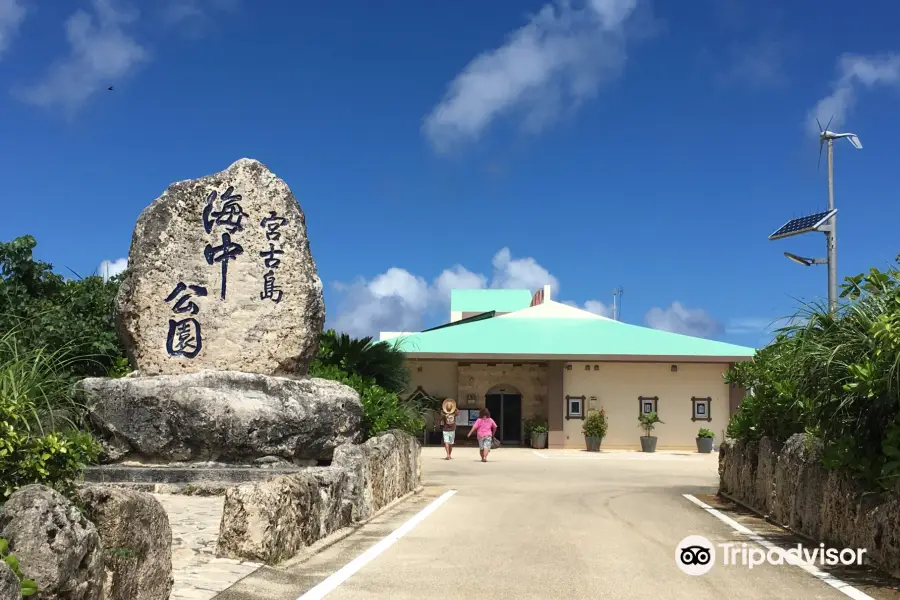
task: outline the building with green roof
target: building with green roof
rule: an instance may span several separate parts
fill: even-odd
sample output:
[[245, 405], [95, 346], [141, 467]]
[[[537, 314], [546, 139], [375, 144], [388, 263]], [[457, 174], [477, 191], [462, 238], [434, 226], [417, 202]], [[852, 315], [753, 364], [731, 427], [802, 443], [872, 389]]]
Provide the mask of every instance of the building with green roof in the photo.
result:
[[547, 422], [550, 448], [585, 448], [581, 427], [588, 413], [603, 410], [610, 425], [602, 446], [612, 448], [640, 448], [639, 414], [656, 411], [662, 421], [654, 431], [660, 449], [693, 449], [699, 428], [709, 428], [722, 440], [727, 422], [743, 396], [743, 391], [724, 383], [723, 374], [733, 363], [751, 360], [756, 349], [627, 324], [552, 300], [550, 285], [532, 295], [529, 290], [452, 290], [450, 323], [420, 332], [383, 332], [380, 340], [396, 344], [408, 354], [412, 378], [411, 393], [456, 400], [461, 413], [457, 424], [465, 428], [481, 408], [487, 407], [499, 427], [498, 435], [505, 444], [521, 443], [525, 438], [525, 423], [535, 419]]

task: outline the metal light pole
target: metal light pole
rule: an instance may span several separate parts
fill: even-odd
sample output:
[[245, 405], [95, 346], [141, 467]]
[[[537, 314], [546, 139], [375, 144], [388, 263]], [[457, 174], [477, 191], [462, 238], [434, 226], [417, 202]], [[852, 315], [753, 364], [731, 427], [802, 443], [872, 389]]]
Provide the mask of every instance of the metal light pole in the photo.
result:
[[792, 219], [768, 237], [771, 241], [809, 232], [823, 232], [826, 236], [827, 259], [806, 258], [785, 252], [786, 257], [804, 266], [826, 264], [828, 273], [828, 304], [830, 313], [836, 314], [838, 301], [836, 235], [836, 211], [834, 199], [833, 170], [834, 140], [845, 138], [857, 149], [862, 149], [862, 145], [858, 137], [852, 133], [837, 133], [827, 130], [830, 120], [824, 129], [820, 126], [820, 160], [822, 147], [827, 143], [828, 179], [828, 211]]
[[[836, 248], [836, 211], [832, 216], [830, 222], [830, 226], [826, 231], [828, 284], [828, 295], [829, 311], [833, 314], [837, 309], [837, 274], [836, 261], [837, 257]], [[835, 210], [833, 182], [833, 146], [834, 138], [828, 137], [828, 206], [829, 210]]]

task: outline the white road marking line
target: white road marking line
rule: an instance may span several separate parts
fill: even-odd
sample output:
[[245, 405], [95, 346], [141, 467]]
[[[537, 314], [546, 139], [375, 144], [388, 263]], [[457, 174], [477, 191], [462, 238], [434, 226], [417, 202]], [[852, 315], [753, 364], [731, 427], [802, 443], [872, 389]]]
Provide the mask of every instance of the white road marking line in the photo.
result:
[[377, 557], [391, 546], [398, 540], [412, 530], [434, 512], [456, 492], [456, 490], [449, 490], [443, 494], [387, 536], [364, 552], [342, 568], [296, 599], [299, 600], [318, 600], [325, 597], [362, 568]]
[[[811, 564], [790, 554], [784, 553], [785, 562], [798, 567], [849, 597], [855, 600], [874, 600], [873, 598], [858, 589]], [[690, 494], [683, 494], [684, 497], [753, 541], [769, 550], [780, 548], [738, 522], [703, 502]]]

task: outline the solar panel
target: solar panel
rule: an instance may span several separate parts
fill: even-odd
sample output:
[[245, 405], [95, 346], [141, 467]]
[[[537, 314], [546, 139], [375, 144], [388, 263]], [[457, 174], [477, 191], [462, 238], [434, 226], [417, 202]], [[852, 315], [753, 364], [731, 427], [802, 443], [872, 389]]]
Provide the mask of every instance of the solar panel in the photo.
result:
[[814, 231], [834, 215], [838, 210], [833, 210], [825, 211], [802, 217], [790, 220], [769, 236], [769, 240], [774, 240], [804, 233]]

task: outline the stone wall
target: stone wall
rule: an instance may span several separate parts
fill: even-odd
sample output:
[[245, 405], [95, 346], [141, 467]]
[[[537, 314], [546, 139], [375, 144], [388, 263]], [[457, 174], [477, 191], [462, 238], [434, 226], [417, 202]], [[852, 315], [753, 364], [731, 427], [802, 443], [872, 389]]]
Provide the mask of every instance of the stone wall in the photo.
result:
[[457, 399], [461, 408], [482, 408], [485, 404], [485, 395], [493, 388], [507, 386], [514, 387], [522, 396], [522, 419], [527, 420], [538, 415], [548, 418], [547, 400], [549, 395], [549, 382], [547, 364], [523, 363], [494, 364], [478, 363], [460, 363], [457, 374], [458, 388]]
[[802, 535], [839, 548], [864, 548], [869, 561], [896, 577], [900, 577], [900, 484], [892, 490], [879, 494], [866, 494], [858, 481], [845, 473], [826, 469], [822, 464], [820, 446], [797, 433], [782, 445], [766, 438], [756, 442], [726, 441], [720, 448], [719, 460], [720, 492]]
[[354, 522], [368, 519], [380, 509], [417, 488], [421, 479], [421, 455], [418, 443], [412, 436], [394, 432], [370, 439], [361, 445], [346, 444], [336, 449], [332, 467], [342, 469], [347, 474], [352, 506], [352, 518]]
[[358, 445], [348, 444], [337, 448], [331, 466], [306, 469], [298, 474], [281, 476], [263, 482], [242, 484], [226, 490], [217, 551], [218, 556], [255, 560], [273, 564], [294, 556], [301, 550], [347, 526], [367, 519], [386, 505], [418, 488], [421, 480], [421, 458], [419, 445], [413, 437], [403, 432], [392, 431]]

